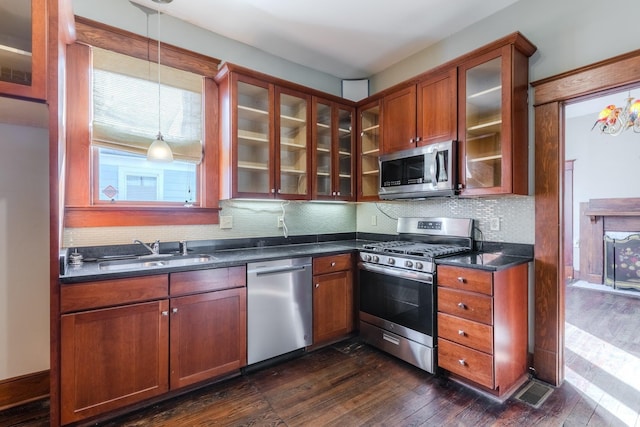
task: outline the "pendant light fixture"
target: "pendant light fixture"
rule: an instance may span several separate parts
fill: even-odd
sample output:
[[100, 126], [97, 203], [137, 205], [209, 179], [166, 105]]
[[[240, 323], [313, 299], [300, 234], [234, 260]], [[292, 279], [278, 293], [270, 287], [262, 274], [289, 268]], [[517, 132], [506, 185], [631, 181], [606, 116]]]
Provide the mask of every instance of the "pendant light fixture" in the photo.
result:
[[[156, 138], [149, 147], [147, 153], [147, 160], [155, 162], [173, 162], [173, 154], [171, 149], [167, 143], [165, 142], [161, 132], [161, 91], [160, 68], [161, 62], [160, 39], [160, 16], [161, 14], [159, 5], [158, 7], [158, 35], [157, 58], [158, 66], [157, 70], [158, 74], [158, 133]], [[154, 2], [160, 4], [167, 4], [172, 2], [172, 0], [153, 0]]]
[[600, 112], [598, 117], [591, 130], [598, 128], [602, 133], [614, 136], [620, 135], [624, 130], [632, 129], [636, 133], [640, 133], [640, 99], [634, 101], [634, 99], [629, 92], [624, 107], [617, 107], [614, 105], [609, 105]]

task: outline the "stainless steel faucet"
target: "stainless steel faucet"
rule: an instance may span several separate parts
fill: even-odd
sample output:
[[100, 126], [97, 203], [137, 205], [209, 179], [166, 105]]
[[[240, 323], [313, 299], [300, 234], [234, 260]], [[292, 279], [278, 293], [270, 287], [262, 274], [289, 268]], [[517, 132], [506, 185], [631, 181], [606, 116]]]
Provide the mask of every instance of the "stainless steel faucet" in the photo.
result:
[[143, 246], [148, 250], [149, 250], [152, 255], [158, 255], [160, 251], [160, 242], [161, 241], [157, 240], [150, 246], [141, 241], [136, 239], [132, 242], [135, 243], [140, 244]]

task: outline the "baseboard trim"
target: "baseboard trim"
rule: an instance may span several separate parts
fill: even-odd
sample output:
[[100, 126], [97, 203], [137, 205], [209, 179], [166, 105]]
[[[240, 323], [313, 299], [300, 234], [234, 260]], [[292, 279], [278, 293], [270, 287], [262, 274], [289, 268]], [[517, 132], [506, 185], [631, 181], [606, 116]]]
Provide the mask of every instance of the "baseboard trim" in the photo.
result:
[[0, 410], [4, 410], [16, 406], [40, 399], [48, 397], [50, 389], [50, 370], [45, 370], [3, 380], [0, 380]]

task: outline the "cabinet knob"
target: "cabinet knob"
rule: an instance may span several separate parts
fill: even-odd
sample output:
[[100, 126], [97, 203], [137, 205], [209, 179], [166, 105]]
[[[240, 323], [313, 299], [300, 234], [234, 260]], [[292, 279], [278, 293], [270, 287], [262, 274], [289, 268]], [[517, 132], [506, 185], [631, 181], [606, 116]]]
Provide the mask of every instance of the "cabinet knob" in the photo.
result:
[[178, 312], [178, 308], [174, 308], [171, 310], [173, 314], [177, 313]]
[[341, 194], [340, 191], [336, 192], [337, 197], [338, 196], [342, 195]]
[[458, 307], [462, 309], [466, 309], [467, 308], [465, 304], [461, 302], [460, 301], [457, 305]]
[[417, 137], [416, 140], [416, 142], [419, 142], [423, 139], [421, 137]]
[[316, 283], [315, 286], [315, 288], [319, 288], [320, 284], [319, 286], [319, 283]]
[[458, 276], [457, 281], [461, 283], [466, 283], [466, 279], [463, 277], [459, 277]]
[[331, 262], [330, 266], [333, 267], [337, 266], [336, 265], [336, 262]]
[[460, 336], [465, 336], [466, 334], [463, 330], [459, 330], [458, 333]]
[[414, 138], [410, 138], [409, 143], [411, 144], [415, 142]]
[[466, 361], [463, 359], [459, 359], [458, 362], [461, 366], [465, 366], [466, 365]]
[[276, 191], [273, 187], [271, 190], [271, 193], [275, 193]]
[[161, 314], [163, 316], [168, 316], [169, 312], [168, 314], [168, 311], [162, 311]]

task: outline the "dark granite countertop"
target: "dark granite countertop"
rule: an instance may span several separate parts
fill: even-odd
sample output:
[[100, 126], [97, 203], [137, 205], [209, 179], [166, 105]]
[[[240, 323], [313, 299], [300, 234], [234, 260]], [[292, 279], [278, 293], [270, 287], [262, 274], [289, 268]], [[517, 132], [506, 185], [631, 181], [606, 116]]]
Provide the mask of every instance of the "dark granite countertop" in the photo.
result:
[[[197, 248], [197, 254], [210, 255], [212, 259], [205, 262], [180, 266], [165, 266], [161, 265], [143, 268], [137, 267], [118, 269], [117, 271], [101, 269], [100, 265], [106, 260], [95, 260], [83, 262], [81, 266], [70, 266], [64, 275], [60, 275], [60, 283], [69, 284], [100, 280], [169, 273], [174, 272], [215, 268], [243, 265], [250, 262], [255, 262], [296, 257], [317, 256], [350, 252], [360, 249], [367, 240], [340, 240], [339, 241], [256, 247], [225, 249], [214, 248], [203, 246]], [[153, 257], [148, 257], [144, 260], [153, 261]], [[169, 258], [179, 258], [179, 254]], [[165, 257], [157, 260], [169, 259]]]
[[496, 242], [476, 242], [476, 246], [475, 251], [468, 253], [451, 256], [437, 259], [435, 264], [474, 268], [492, 271], [502, 270], [516, 265], [533, 261], [533, 245]]

